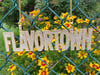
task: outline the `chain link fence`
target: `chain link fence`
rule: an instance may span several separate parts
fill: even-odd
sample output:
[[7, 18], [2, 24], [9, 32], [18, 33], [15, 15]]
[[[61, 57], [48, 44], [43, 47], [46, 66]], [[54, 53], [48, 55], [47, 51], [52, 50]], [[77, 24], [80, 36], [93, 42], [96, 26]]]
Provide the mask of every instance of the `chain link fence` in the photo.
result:
[[[4, 62], [4, 64], [0, 67], [0, 71], [3, 67], [4, 68], [5, 65], [9, 62], [13, 63], [13, 64], [18, 66], [19, 68], [23, 70], [23, 74], [26, 75], [31, 75], [27, 72], [26, 72], [28, 68], [29, 68], [30, 68], [35, 61], [39, 59], [40, 60], [44, 62], [44, 63], [48, 65], [50, 70], [49, 75], [52, 73], [50, 72], [56, 73], [54, 74], [59, 75], [56, 71], [52, 69], [52, 67], [41, 59], [38, 55], [38, 53], [32, 52], [35, 53], [36, 59], [32, 62], [31, 63], [31, 64], [27, 66], [27, 68], [24, 68], [13, 61], [12, 61], [8, 58], [13, 54], [13, 50], [8, 56], [6, 54], [1, 51], [0, 50], [0, 54], [1, 54], [6, 57], [6, 62]], [[62, 26], [64, 26], [68, 31], [69, 29], [62, 24], [65, 22], [63, 22], [66, 17], [71, 13], [69, 11], [68, 15], [66, 15], [64, 19], [61, 19], [59, 15], [53, 10], [49, 7], [49, 5], [48, 0], [44, 0], [45, 4], [45, 6], [46, 7], [42, 8], [42, 10], [38, 13], [39, 14], [32, 19], [26, 14], [22, 11], [21, 12], [21, 13], [30, 20], [32, 24], [28, 29], [29, 30], [33, 27], [34, 27], [38, 30], [41, 30], [35, 25], [34, 20], [47, 8], [48, 9], [61, 20], [61, 25], [56, 28], [58, 29]], [[84, 75], [86, 74], [82, 72], [79, 68], [79, 66], [81, 66], [89, 57], [93, 59], [95, 61], [100, 65], [100, 62], [94, 58], [91, 54], [92, 52], [100, 46], [100, 44], [98, 45], [91, 51], [90, 51], [86, 49], [88, 53], [87, 59], [86, 57], [83, 61], [82, 59], [82, 62], [78, 65], [77, 65], [70, 59], [66, 56], [63, 54], [66, 53], [67, 50], [63, 52], [61, 51], [62, 56], [59, 60], [59, 63], [64, 58], [74, 65], [75, 66], [75, 70], [72, 74], [72, 75], [78, 71], [79, 72], [83, 75]], [[94, 20], [99, 14], [100, 16], [100, 12], [95, 15], [94, 17], [90, 18], [83, 12], [79, 6], [79, 0], [73, 0], [75, 4], [75, 7], [71, 10], [73, 11], [77, 8], [80, 12], [81, 13], [87, 18], [91, 21], [90, 22], [88, 26], [87, 27], [87, 28], [91, 27], [95, 29], [98, 33], [99, 35], [100, 33], [100, 31], [93, 25], [92, 20]], [[13, 2], [13, 7], [6, 13], [0, 21], [0, 28], [4, 29], [5, 31], [10, 32], [10, 31], [3, 26], [3, 22], [6, 17], [15, 9], [17, 9], [19, 12], [19, 8], [16, 6], [18, 6], [16, 2], [16, 0], [11, 0], [12, 4]], [[19, 37], [15, 35], [16, 39], [19, 39]], [[99, 75], [100, 73], [100, 72], [97, 72], [96, 75]], [[69, 46], [68, 51], [70, 48]]]

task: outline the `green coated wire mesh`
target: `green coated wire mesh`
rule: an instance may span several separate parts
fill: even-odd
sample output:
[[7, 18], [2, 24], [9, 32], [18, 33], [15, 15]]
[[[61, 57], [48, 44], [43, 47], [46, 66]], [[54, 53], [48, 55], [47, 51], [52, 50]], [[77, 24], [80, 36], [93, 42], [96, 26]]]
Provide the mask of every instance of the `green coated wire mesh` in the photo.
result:
[[[14, 63], [13, 64], [18, 66], [22, 71], [23, 69], [23, 74], [26, 75], [32, 75], [28, 73], [27, 70], [28, 69], [29, 69], [36, 60], [40, 60], [44, 62], [46, 64], [47, 64], [50, 70], [49, 75], [51, 75], [51, 71], [52, 72], [56, 75], [60, 75], [53, 69], [52, 70], [52, 66], [51, 66], [42, 60], [38, 55], [38, 53], [32, 52], [35, 54], [36, 58], [35, 60], [30, 63], [32, 64], [30, 64], [25, 68], [24, 68], [20, 65], [19, 65], [15, 62], [9, 59], [9, 58], [14, 52], [13, 51], [8, 55], [7, 56], [4, 52], [3, 54], [3, 51], [0, 51], [0, 55], [1, 54], [6, 57], [6, 62], [4, 62], [4, 63], [1, 67], [0, 65], [0, 69], [1, 71], [8, 62]], [[90, 51], [86, 49], [86, 50], [88, 54], [87, 58], [86, 58], [78, 65], [77, 65], [70, 59], [66, 56], [63, 54], [66, 53], [67, 50], [63, 52], [61, 50], [61, 54], [62, 56], [59, 60], [59, 62], [63, 60], [63, 58], [64, 58], [74, 65], [75, 66], [75, 70], [72, 74], [72, 75], [78, 71], [81, 75], [85, 75], [86, 74], [82, 72], [79, 68], [83, 63], [84, 65], [84, 62], [86, 62], [88, 58], [91, 58], [95, 61], [100, 65], [100, 62], [91, 55], [91, 53], [97, 49], [99, 46], [100, 48], [100, 44], [99, 44], [91, 51]], [[32, 25], [27, 29], [30, 30], [31, 30], [32, 27], [34, 27], [38, 30], [41, 30], [34, 24], [34, 20], [43, 12], [44, 12], [44, 11], [46, 8], [50, 10], [50, 12], [51, 12], [58, 17], [61, 21], [61, 25], [56, 28], [58, 29], [62, 26], [63, 26], [68, 30], [70, 29], [66, 27], [63, 25], [63, 23], [64, 19], [71, 13], [69, 11], [68, 15], [64, 16], [66, 17], [63, 19], [61, 19], [59, 15], [53, 10], [49, 7], [49, 3], [48, 0], [44, 0], [45, 5], [38, 14], [37, 16], [36, 16], [32, 19], [26, 14], [22, 11], [21, 12], [24, 16], [28, 18], [32, 23]], [[83, 12], [79, 6], [79, 0], [73, 0], [75, 4], [75, 7], [71, 10], [73, 11], [77, 8], [80, 12], [81, 13], [87, 18], [91, 21], [90, 22], [88, 26], [87, 27], [87, 28], [91, 27], [95, 29], [98, 33], [99, 35], [100, 33], [100, 31], [93, 25], [92, 20], [94, 20], [99, 14], [100, 16], [100, 12], [95, 15], [94, 17], [90, 18]], [[12, 4], [13, 2], [13, 7], [6, 13], [0, 21], [0, 28], [8, 32], [9, 32], [11, 31], [7, 29], [3, 26], [3, 22], [6, 17], [13, 11], [15, 10], [13, 9], [17, 9], [19, 12], [19, 8], [16, 6], [18, 6], [16, 2], [16, 0], [11, 0]], [[19, 37], [15, 35], [16, 39], [19, 39]], [[100, 74], [100, 72], [95, 73], [98, 75]], [[68, 50], [70, 49], [69, 47]], [[2, 62], [1, 60], [0, 62]], [[56, 64], [58, 64], [57, 62]]]

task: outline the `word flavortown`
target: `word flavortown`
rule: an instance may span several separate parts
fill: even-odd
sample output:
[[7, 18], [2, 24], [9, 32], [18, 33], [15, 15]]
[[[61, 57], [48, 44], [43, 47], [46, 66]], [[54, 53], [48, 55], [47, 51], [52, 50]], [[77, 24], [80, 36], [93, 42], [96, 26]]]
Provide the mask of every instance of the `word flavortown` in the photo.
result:
[[[69, 47], [70, 46], [71, 46], [71, 50], [75, 50], [75, 43], [76, 45], [76, 50], [80, 50], [80, 46], [82, 46], [82, 50], [85, 50], [86, 45], [88, 50], [91, 49], [91, 45], [92, 33], [93, 29], [91, 28], [87, 29], [83, 28], [84, 29], [78, 29], [80, 30], [74, 29], [70, 29], [69, 31], [67, 30], [55, 30], [49, 31], [51, 30], [46, 30], [42, 32], [37, 30], [38, 31], [34, 31], [34, 30], [29, 33], [28, 31], [20, 31], [20, 35], [18, 36], [20, 36], [19, 40], [20, 42], [19, 47], [16, 47], [15, 41], [14, 34], [13, 32], [5, 32], [3, 33], [5, 44], [6, 50], [8, 53], [9, 49], [9, 44], [12, 44], [13, 51], [22, 51], [24, 50], [29, 51], [29, 50], [33, 51], [33, 48], [36, 47], [38, 51], [42, 51], [43, 49], [46, 50], [59, 50], [59, 42], [61, 46], [61, 47], [63, 50], [67, 50]], [[52, 42], [54, 36], [55, 38], [55, 42], [53, 42], [55, 44], [52, 44]], [[8, 39], [9, 38], [11, 39]]]

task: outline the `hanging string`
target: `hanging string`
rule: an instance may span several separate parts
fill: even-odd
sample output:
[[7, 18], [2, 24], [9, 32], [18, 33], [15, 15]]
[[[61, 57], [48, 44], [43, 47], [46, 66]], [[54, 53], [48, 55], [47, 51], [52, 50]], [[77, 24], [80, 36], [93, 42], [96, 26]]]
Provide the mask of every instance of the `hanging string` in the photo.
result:
[[19, 31], [23, 30], [22, 29], [21, 18], [22, 17], [21, 14], [21, 0], [19, 0], [19, 23], [20, 21], [19, 26]]
[[70, 20], [71, 28], [73, 28], [73, 27], [72, 24], [73, 26], [72, 14], [72, 0], [70, 0]]

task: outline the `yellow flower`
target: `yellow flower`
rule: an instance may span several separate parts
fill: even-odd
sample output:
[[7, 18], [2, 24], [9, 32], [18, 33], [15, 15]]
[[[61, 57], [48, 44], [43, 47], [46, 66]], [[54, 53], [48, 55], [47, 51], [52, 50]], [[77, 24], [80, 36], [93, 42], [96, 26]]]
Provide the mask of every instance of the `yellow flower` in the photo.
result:
[[32, 10], [30, 13], [29, 11], [29, 15], [33, 15], [33, 14]]
[[53, 39], [52, 42], [55, 42], [55, 37], [53, 35]]
[[94, 63], [95, 65], [95, 69], [98, 71], [100, 71], [100, 66], [99, 68], [100, 65], [98, 63]]
[[93, 52], [94, 54], [99, 55], [99, 50], [95, 49]]
[[59, 48], [61, 49], [61, 44], [59, 44]]
[[25, 54], [29, 56], [27, 57], [30, 58], [35, 54], [31, 51], [30, 51], [27, 53]]
[[22, 56], [25, 52], [26, 51], [21, 51], [17, 53], [19, 55], [17, 56]]
[[96, 75], [94, 70], [92, 73], [90, 70], [89, 75]]
[[44, 30], [48, 30], [48, 27], [44, 27]]
[[[41, 60], [38, 60], [38, 66], [40, 66], [40, 68], [44, 69], [45, 68], [49, 66], [47, 64], [49, 64], [49, 60], [47, 59], [47, 57], [43, 57], [43, 58], [41, 58], [44, 62], [41, 61]], [[44, 64], [47, 63], [47, 64]], [[44, 63], [45, 62], [45, 63]]]
[[94, 65], [91, 61], [90, 63], [90, 67], [96, 69], [98, 71], [100, 71], [100, 66], [99, 68], [100, 65], [99, 64], [94, 62]]
[[98, 43], [100, 43], [100, 40], [98, 40]]
[[89, 67], [87, 67], [86, 70], [86, 72], [90, 72], [91, 71]]
[[43, 24], [45, 22], [41, 22], [38, 24]]
[[42, 28], [41, 31], [44, 31], [44, 28]]
[[24, 15], [21, 19], [21, 22], [24, 23]]
[[81, 51], [82, 47], [80, 44], [80, 49]]
[[39, 9], [35, 12], [39, 13], [40, 11], [40, 9]]
[[47, 24], [46, 27], [50, 27], [51, 25], [52, 24]]
[[[69, 21], [70, 19], [70, 15], [68, 15], [66, 19]], [[76, 17], [77, 16], [72, 16], [72, 20], [74, 20]]]
[[[97, 30], [100, 31], [100, 27], [98, 26], [97, 25]], [[94, 28], [93, 31], [98, 33]]]
[[92, 35], [92, 39], [96, 38], [94, 37], [96, 36]]
[[98, 26], [97, 25], [97, 30], [100, 31], [100, 27]]
[[16, 69], [16, 65], [11, 65], [10, 67], [9, 65], [8, 71], [12, 71], [11, 72], [15, 70]]
[[88, 21], [87, 17], [84, 22], [89, 23], [90, 21], [89, 19]]
[[79, 32], [79, 30], [76, 26], [74, 29], [74, 33], [77, 28], [77, 32]]
[[62, 20], [68, 13], [68, 12], [64, 13], [61, 13], [61, 16], [60, 16]]
[[57, 28], [54, 28], [54, 30], [57, 30]]
[[39, 17], [42, 17], [44, 15], [40, 14]]
[[82, 44], [82, 39], [81, 42]]
[[72, 16], [72, 20], [73, 20], [78, 17], [76, 16]]
[[32, 61], [36, 58], [34, 53], [31, 57], [32, 59]]
[[68, 20], [69, 22], [70, 18], [70, 16], [69, 14], [66, 18], [66, 20]]
[[91, 66], [93, 66], [92, 62], [90, 62], [90, 67], [94, 68]]
[[63, 52], [65, 50], [61, 49], [57, 51], [60, 53], [61, 53], [61, 50]]
[[10, 53], [9, 51], [7, 54], [7, 57]]
[[69, 63], [68, 62], [68, 66], [65, 66], [66, 69], [68, 73], [72, 73], [71, 72], [73, 73], [75, 70], [75, 66], [74, 66]]
[[[86, 18], [84, 22], [89, 23], [90, 21], [90, 20]], [[92, 20], [92, 23], [94, 23], [94, 20]]]
[[48, 21], [45, 22], [46, 26], [47, 25], [51, 23]]
[[34, 11], [32, 17], [34, 17], [38, 14], [37, 11]]
[[88, 54], [83, 51], [79, 51], [78, 53], [78, 57], [81, 59], [86, 58]]
[[53, 19], [56, 20], [59, 18], [56, 16], [55, 15]]
[[59, 49], [61, 49], [57, 51], [60, 53], [62, 52], [60, 51], [65, 51], [61, 48], [61, 44], [59, 44]]
[[94, 32], [97, 30], [93, 29]]
[[84, 21], [81, 19], [77, 19], [76, 21], [79, 25], [79, 23], [83, 23]]
[[95, 48], [91, 48], [90, 51], [91, 51]]
[[42, 19], [47, 20], [49, 19], [49, 17], [45, 17]]
[[46, 69], [40, 70], [39, 71], [38, 75], [48, 75], [49, 73], [47, 67]]
[[15, 41], [15, 46], [18, 42], [19, 41]]
[[17, 23], [19, 24], [19, 26], [23, 24], [21, 22]]
[[91, 43], [95, 43], [93, 38], [91, 42]]
[[13, 73], [10, 74], [13, 75]]
[[36, 52], [37, 51], [36, 46], [34, 49], [33, 47], [33, 51]]
[[93, 23], [96, 21], [92, 20], [92, 24]]
[[32, 17], [34, 17], [40, 12], [39, 8], [38, 10], [34, 10], [29, 13]]
[[74, 46], [76, 47], [77, 46], [76, 42]]
[[61, 21], [59, 20], [53, 22], [56, 24], [61, 24]]
[[63, 24], [68, 28], [72, 27], [71, 26], [70, 22], [67, 22], [67, 21]]
[[63, 26], [61, 26], [62, 29], [67, 29]]
[[19, 21], [19, 25], [22, 25], [24, 22], [24, 15]]
[[99, 66], [95, 68], [97, 69], [95, 70], [100, 71], [100, 67]]

